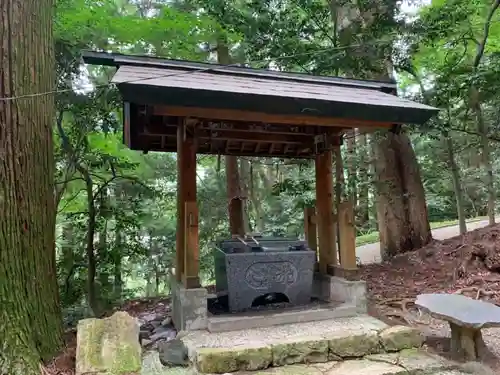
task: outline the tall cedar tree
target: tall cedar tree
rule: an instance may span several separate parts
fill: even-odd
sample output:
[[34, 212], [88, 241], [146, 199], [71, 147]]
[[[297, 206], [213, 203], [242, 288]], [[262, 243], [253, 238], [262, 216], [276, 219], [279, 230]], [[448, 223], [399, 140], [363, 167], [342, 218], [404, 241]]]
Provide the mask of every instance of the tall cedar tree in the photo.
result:
[[[55, 80], [54, 40], [52, 31], [54, 0], [1, 0], [0, 5], [0, 331], [0, 373], [39, 374], [39, 365], [41, 361], [49, 359], [62, 345], [62, 328], [56, 276], [55, 251], [55, 225], [54, 170], [52, 128], [54, 116], [54, 94], [32, 95], [54, 90]], [[10, 368], [14, 364], [17, 370]]]

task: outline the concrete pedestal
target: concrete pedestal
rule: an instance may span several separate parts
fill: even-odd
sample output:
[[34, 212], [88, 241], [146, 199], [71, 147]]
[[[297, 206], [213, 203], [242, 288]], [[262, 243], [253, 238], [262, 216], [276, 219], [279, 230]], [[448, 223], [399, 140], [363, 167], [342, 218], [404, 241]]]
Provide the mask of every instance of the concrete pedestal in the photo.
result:
[[363, 281], [351, 281], [336, 276], [324, 275], [316, 272], [314, 276], [313, 293], [317, 298], [325, 301], [338, 302], [342, 302], [354, 306], [358, 313], [367, 313], [367, 292], [366, 283]]
[[207, 290], [203, 288], [187, 289], [183, 286], [175, 281], [174, 280], [172, 288], [172, 313], [174, 326], [179, 331], [186, 331], [203, 330], [207, 329], [208, 324], [207, 311]]

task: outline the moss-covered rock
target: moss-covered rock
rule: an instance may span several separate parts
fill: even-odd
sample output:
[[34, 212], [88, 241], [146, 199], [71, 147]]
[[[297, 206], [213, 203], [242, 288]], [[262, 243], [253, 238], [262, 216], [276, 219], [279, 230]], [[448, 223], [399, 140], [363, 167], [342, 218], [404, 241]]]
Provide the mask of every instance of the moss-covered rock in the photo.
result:
[[117, 312], [110, 317], [103, 319], [85, 319], [78, 322], [77, 335], [76, 368], [76, 375], [93, 373], [111, 375], [118, 375], [125, 374], [129, 375], [140, 374], [141, 368], [141, 349], [139, 341], [139, 327], [135, 319], [125, 312]]
[[399, 351], [405, 349], [418, 348], [422, 346], [424, 341], [424, 337], [419, 330], [411, 327], [403, 326], [394, 326], [386, 329], [379, 333], [379, 335], [382, 346], [386, 351], [391, 352]]
[[272, 362], [272, 352], [270, 347], [244, 347], [240, 348], [237, 347], [233, 348], [201, 348], [196, 351], [196, 366], [201, 373], [212, 373], [217, 374], [222, 373], [233, 372], [241, 370], [250, 371], [264, 369], [270, 366]]
[[272, 344], [273, 366], [279, 366], [290, 365], [298, 363], [316, 363], [327, 362], [329, 349], [328, 340], [321, 338], [314, 339], [308, 338], [301, 339], [295, 339], [291, 342]]
[[329, 349], [332, 359], [336, 357], [346, 358], [361, 357], [366, 355], [378, 353], [382, 351], [378, 335], [376, 331], [369, 331], [371, 332], [355, 333], [349, 336], [341, 336], [337, 338], [331, 338], [329, 341]]

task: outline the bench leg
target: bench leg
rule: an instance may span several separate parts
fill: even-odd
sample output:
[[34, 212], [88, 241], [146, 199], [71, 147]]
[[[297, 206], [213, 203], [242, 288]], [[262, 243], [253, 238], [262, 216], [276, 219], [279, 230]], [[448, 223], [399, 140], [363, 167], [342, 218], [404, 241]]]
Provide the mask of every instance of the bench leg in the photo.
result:
[[461, 328], [453, 323], [450, 322], [451, 336], [451, 348], [450, 348], [452, 353], [461, 353], [461, 347], [462, 349], [460, 337], [461, 335]]
[[461, 327], [453, 323], [450, 323], [451, 333], [451, 349], [452, 353], [463, 356], [466, 361], [474, 361], [483, 357], [486, 353], [486, 346], [483, 340], [480, 329], [476, 329]]

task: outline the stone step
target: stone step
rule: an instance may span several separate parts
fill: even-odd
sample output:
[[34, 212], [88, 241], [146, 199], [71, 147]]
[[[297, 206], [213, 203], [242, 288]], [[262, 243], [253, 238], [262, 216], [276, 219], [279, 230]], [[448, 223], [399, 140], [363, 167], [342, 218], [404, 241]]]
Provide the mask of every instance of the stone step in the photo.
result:
[[243, 330], [257, 328], [264, 328], [286, 324], [294, 324], [306, 322], [311, 322], [356, 316], [359, 312], [357, 306], [347, 303], [334, 306], [328, 305], [320, 305], [313, 308], [293, 309], [289, 311], [280, 311], [275, 313], [263, 312], [246, 313], [218, 316], [209, 316], [208, 321], [208, 331], [213, 333]]
[[[364, 356], [364, 358], [341, 361], [331, 361], [323, 363], [296, 364], [279, 367], [272, 367], [264, 370], [252, 371], [239, 371], [230, 374], [235, 375], [356, 375], [360, 374], [379, 375], [461, 375], [472, 374], [483, 375], [488, 373], [462, 370], [460, 365], [419, 349], [407, 349], [400, 352]], [[164, 367], [160, 364], [157, 352], [148, 354], [144, 360], [142, 375], [200, 375], [200, 371], [194, 368], [171, 367], [173, 368]]]
[[390, 327], [378, 320], [366, 315], [356, 317], [327, 320], [298, 324], [291, 324], [265, 328], [216, 333], [197, 331], [186, 334], [182, 339], [188, 349], [189, 357], [200, 373], [217, 373], [221, 374], [242, 371], [255, 371], [275, 367], [306, 363], [323, 363], [363, 357], [370, 355], [421, 347], [424, 338], [419, 331], [412, 328], [402, 326]]

